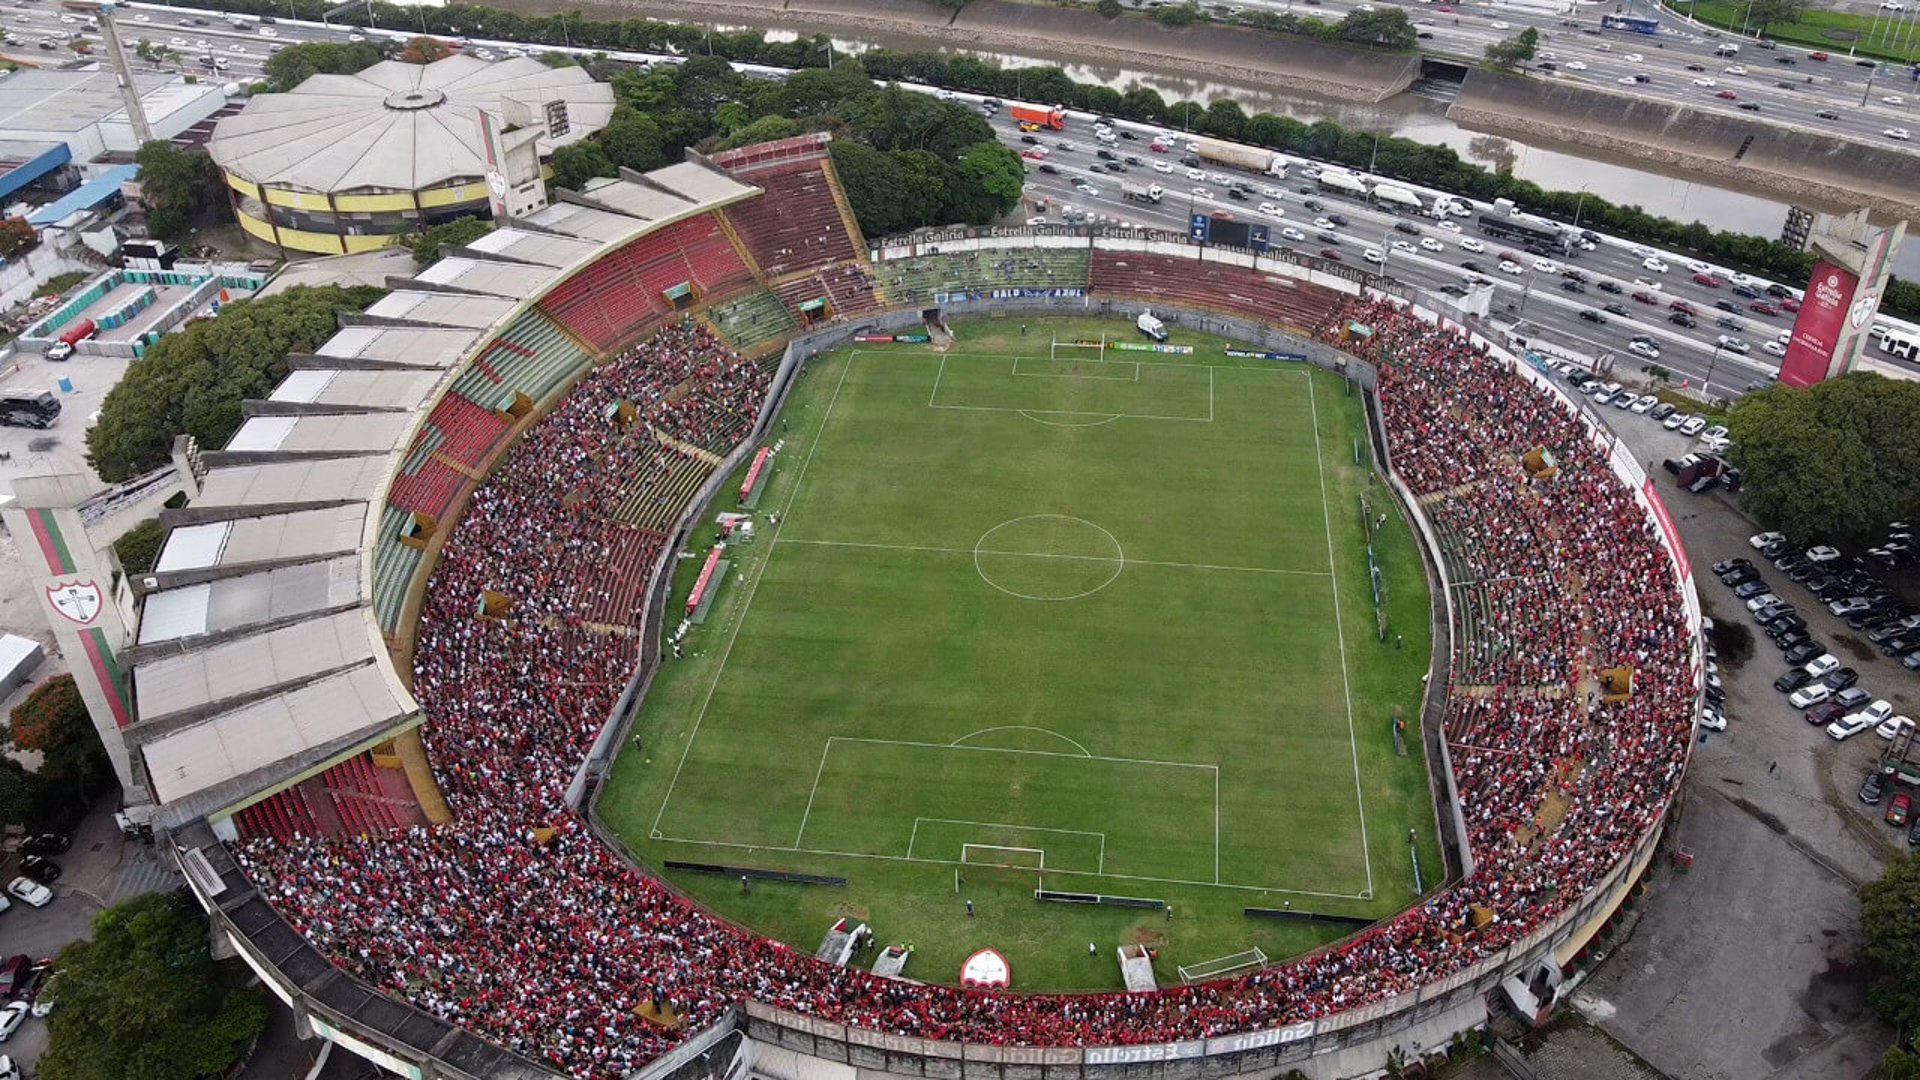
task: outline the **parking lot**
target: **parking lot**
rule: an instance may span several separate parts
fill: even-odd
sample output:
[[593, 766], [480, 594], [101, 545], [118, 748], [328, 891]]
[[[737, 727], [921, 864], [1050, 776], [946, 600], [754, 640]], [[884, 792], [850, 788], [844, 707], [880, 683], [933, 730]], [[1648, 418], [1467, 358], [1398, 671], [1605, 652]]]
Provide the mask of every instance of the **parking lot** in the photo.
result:
[[[16, 351], [0, 360], [0, 391], [46, 390], [62, 404], [60, 414], [47, 429], [0, 426], [0, 494], [10, 494], [16, 477], [77, 472], [99, 481], [85, 461], [85, 432], [105, 396], [126, 372], [132, 360], [78, 354], [63, 362], [51, 362], [37, 354]], [[61, 379], [67, 380], [70, 388], [61, 388]]]

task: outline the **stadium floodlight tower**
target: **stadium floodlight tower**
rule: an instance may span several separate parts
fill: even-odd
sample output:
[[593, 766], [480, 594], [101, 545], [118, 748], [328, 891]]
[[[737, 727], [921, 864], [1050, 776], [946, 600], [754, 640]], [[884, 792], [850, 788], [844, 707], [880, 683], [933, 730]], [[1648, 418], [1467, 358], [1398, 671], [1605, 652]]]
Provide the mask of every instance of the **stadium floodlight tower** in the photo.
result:
[[130, 128], [137, 148], [152, 140], [153, 136], [114, 17], [115, 4], [108, 0], [97, 5], [96, 13], [108, 62], [114, 71], [116, 84], [127, 112]]
[[1865, 208], [1836, 219], [1810, 235], [1808, 247], [1817, 256], [1801, 307], [1796, 316], [1779, 373], [1784, 385], [1803, 387], [1846, 373], [1859, 362], [1895, 256], [1908, 224], [1903, 219], [1875, 233], [1869, 225]]

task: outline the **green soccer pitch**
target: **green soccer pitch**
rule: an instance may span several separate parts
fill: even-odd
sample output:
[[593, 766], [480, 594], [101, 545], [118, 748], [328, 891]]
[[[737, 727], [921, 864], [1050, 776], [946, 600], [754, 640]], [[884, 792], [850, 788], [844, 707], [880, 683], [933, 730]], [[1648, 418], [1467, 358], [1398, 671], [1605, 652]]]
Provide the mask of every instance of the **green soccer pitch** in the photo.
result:
[[[1338, 376], [1300, 364], [1227, 358], [1220, 339], [1175, 332], [1193, 355], [1050, 349], [1050, 342], [1096, 335], [1138, 340], [1124, 321], [957, 323], [955, 346], [860, 344], [812, 360], [767, 439], [778, 451], [757, 508], [755, 542], [729, 548], [730, 569], [706, 619], [662, 666], [598, 807], [636, 857], [842, 876], [846, 887], [757, 882], [744, 894], [736, 877], [669, 871], [675, 885], [726, 916], [810, 952], [835, 917], [865, 918], [882, 941], [916, 944], [909, 976], [951, 983], [968, 952], [992, 946], [1009, 958], [1020, 990], [1117, 987], [1116, 944], [1154, 944], [1163, 986], [1181, 966], [1257, 947], [1276, 959], [1323, 944], [1341, 932], [1326, 925], [1246, 917], [1246, 906], [1382, 917], [1414, 899], [1413, 851], [1429, 888], [1441, 873], [1419, 740], [1395, 753], [1393, 716], [1416, 717], [1429, 650], [1427, 585], [1408, 528], [1392, 513], [1376, 541], [1388, 598], [1386, 642], [1378, 639], [1359, 500], [1388, 507], [1386, 490], [1355, 457], [1367, 458], [1362, 402]], [[735, 476], [698, 527], [674, 576], [669, 632], [739, 486]], [[1038, 887], [1166, 901], [1165, 910], [1037, 902]]]

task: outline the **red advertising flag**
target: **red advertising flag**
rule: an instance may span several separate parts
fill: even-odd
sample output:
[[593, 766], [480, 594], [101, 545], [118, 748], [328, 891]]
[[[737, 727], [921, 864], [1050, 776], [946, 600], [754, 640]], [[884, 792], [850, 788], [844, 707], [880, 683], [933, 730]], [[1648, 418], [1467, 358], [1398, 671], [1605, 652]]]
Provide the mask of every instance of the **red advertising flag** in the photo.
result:
[[1780, 372], [1780, 381], [1787, 386], [1806, 387], [1824, 380], [1828, 375], [1833, 355], [1845, 326], [1858, 280], [1850, 271], [1820, 259], [1816, 263], [1806, 291], [1806, 297], [1796, 317]]

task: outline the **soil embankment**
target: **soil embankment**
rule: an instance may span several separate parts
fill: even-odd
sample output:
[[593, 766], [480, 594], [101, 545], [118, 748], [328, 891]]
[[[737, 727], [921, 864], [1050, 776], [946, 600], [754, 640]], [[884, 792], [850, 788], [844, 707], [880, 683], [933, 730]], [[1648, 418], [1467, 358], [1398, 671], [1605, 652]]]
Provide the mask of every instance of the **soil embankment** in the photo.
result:
[[1471, 72], [1448, 117], [1461, 125], [1527, 138], [1546, 139], [1617, 152], [1722, 179], [1764, 187], [1792, 198], [1842, 205], [1865, 205], [1879, 213], [1920, 218], [1920, 158], [1898, 149], [1816, 131], [1606, 91], [1586, 86], [1476, 71]]
[[[1402, 91], [1420, 75], [1418, 56], [1335, 46], [1208, 24], [1175, 29], [1138, 19], [1108, 20], [1092, 12], [998, 0], [975, 0], [957, 12], [917, 0], [569, 0], [563, 7], [609, 17], [640, 15], [685, 22], [752, 25], [810, 32], [823, 31], [855, 38], [868, 34], [921, 39], [929, 49], [954, 48], [1061, 56], [1093, 63], [1167, 72], [1355, 101], [1380, 102]], [[502, 0], [503, 6], [541, 12], [555, 6], [546, 0]]]

